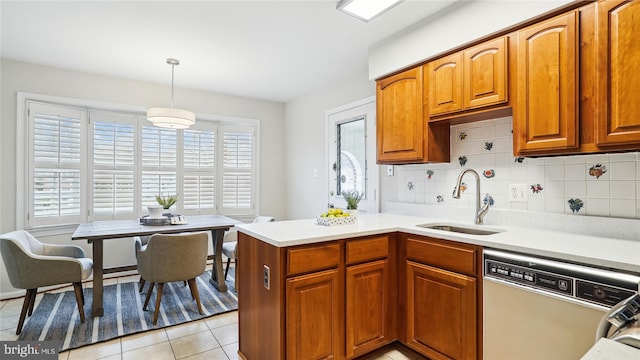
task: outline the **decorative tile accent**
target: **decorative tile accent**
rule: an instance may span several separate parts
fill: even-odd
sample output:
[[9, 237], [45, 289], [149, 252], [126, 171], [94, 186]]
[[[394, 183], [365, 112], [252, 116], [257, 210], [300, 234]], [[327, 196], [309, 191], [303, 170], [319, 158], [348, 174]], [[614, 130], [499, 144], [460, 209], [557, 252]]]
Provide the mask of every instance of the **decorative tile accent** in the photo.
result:
[[493, 142], [485, 142], [484, 145], [484, 149], [488, 151], [491, 151], [493, 147]]
[[543, 187], [539, 184], [533, 184], [535, 185], [530, 185], [532, 192], [532, 193], [536, 194], [543, 190]]
[[409, 181], [407, 184], [407, 188], [409, 191], [413, 191], [414, 189], [414, 185], [412, 181]]
[[494, 204], [494, 200], [492, 196], [488, 193], [486, 193], [484, 198], [483, 199], [483, 204], [485, 204], [489, 203], [489, 206], [493, 206]]
[[461, 166], [465, 166], [468, 160], [466, 156], [464, 155], [460, 156], [458, 158], [459, 163]]
[[515, 157], [514, 160], [514, 162], [519, 163], [523, 163], [525, 159], [524, 157]]
[[493, 178], [495, 175], [495, 170], [493, 169], [487, 169], [483, 171], [483, 176], [486, 178]]
[[584, 205], [582, 200], [578, 198], [571, 198], [573, 199], [569, 199], [568, 202], [569, 206], [572, 211], [572, 213], [578, 213], [579, 211], [583, 206]]
[[467, 136], [466, 132], [462, 131], [458, 133], [458, 137], [461, 141], [466, 139], [467, 137]]
[[607, 172], [607, 167], [600, 163], [590, 166], [588, 174], [591, 176], [595, 176], [596, 178], [597, 179], [605, 173]]
[[434, 174], [434, 171], [432, 170], [428, 170], [426, 171], [427, 177], [427, 179], [431, 179]]
[[436, 199], [437, 201], [437, 203], [441, 203], [444, 202], [444, 198], [443, 195], [437, 195]]

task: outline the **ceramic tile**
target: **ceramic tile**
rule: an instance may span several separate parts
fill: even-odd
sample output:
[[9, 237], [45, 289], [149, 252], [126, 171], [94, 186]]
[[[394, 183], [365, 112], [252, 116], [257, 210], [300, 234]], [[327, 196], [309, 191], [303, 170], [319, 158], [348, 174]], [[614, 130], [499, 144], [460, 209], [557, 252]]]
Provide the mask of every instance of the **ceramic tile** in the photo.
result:
[[[12, 328], [3, 330], [0, 330], [0, 341], [15, 341], [18, 339], [18, 335], [15, 334], [15, 327]], [[2, 321], [4, 321], [4, 317], [2, 317]]]
[[565, 181], [565, 197], [572, 198], [579, 197], [577, 198], [582, 198], [586, 197], [586, 182], [582, 181]]
[[66, 351], [58, 353], [58, 360], [68, 360], [69, 356], [69, 351]]
[[226, 354], [230, 360], [235, 360], [239, 359], [238, 353], [239, 347], [239, 346], [238, 342], [223, 346], [223, 348]]
[[609, 198], [610, 194], [610, 186], [609, 182], [603, 181], [591, 181], [587, 183], [587, 198]]
[[636, 181], [610, 181], [610, 195], [611, 199], [636, 199]]
[[184, 359], [189, 360], [228, 360], [230, 359], [222, 348], [217, 348], [207, 351], [184, 358]]
[[609, 171], [611, 180], [636, 180], [636, 162], [631, 162], [627, 161], [625, 162], [611, 162]]
[[565, 180], [569, 181], [582, 180], [586, 180], [587, 169], [585, 163], [575, 164], [569, 164], [569, 163], [565, 165]]
[[609, 155], [610, 159], [611, 162], [626, 161], [637, 161], [636, 154], [640, 154], [640, 153], [614, 153], [616, 154], [611, 154]]
[[176, 359], [180, 359], [217, 348], [221, 347], [220, 346], [213, 335], [210, 331], [207, 331], [185, 336], [170, 341], [171, 346], [175, 355]]
[[149, 346], [122, 353], [122, 360], [138, 360], [142, 359], [165, 360], [174, 360], [175, 356], [170, 343], [168, 342], [161, 343]]
[[610, 200], [607, 198], [603, 199], [593, 198], [588, 199], [589, 204], [588, 215], [599, 216], [610, 216]]
[[206, 331], [210, 330], [209, 329], [203, 319], [202, 320], [186, 323], [166, 328], [166, 331], [168, 339], [171, 340], [190, 335]]
[[216, 328], [211, 330], [213, 334], [218, 341], [222, 346], [228, 345], [238, 341], [238, 323], [232, 324]]
[[121, 352], [121, 348], [120, 339], [118, 338], [105, 342], [96, 344], [78, 348], [70, 350], [69, 355], [69, 360], [86, 360], [99, 359], [122, 353]]
[[232, 311], [222, 314], [220, 314], [204, 320], [209, 329], [213, 329], [224, 326], [232, 324], [238, 324], [238, 311]]
[[611, 205], [610, 215], [614, 217], [633, 218], [637, 217], [637, 210], [636, 201], [628, 199], [610, 199]]
[[556, 181], [564, 180], [565, 178], [565, 169], [564, 165], [552, 164], [554, 165], [545, 165], [545, 177], [547, 180]]
[[166, 329], [158, 329], [128, 336], [122, 338], [122, 351], [125, 352], [140, 348], [159, 343], [168, 341], [169, 339], [165, 330]]
[[[2, 320], [0, 323], [0, 330], [9, 330], [13, 329], [14, 332], [17, 327], [17, 325], [19, 321], [19, 313], [18, 315], [6, 316], [2, 315]], [[28, 323], [28, 316], [25, 321], [25, 325], [27, 321]]]

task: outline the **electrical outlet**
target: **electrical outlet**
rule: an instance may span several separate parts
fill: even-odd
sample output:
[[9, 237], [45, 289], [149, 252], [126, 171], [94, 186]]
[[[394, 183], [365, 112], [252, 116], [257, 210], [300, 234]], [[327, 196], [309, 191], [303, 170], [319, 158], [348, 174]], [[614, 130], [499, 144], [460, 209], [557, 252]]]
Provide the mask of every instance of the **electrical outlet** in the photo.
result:
[[387, 176], [394, 176], [394, 169], [393, 165], [388, 165], [387, 168]]
[[270, 270], [269, 266], [265, 265], [263, 265], [263, 284], [265, 288], [269, 290], [270, 288]]
[[510, 184], [509, 187], [509, 201], [512, 202], [527, 202], [527, 191], [526, 184]]

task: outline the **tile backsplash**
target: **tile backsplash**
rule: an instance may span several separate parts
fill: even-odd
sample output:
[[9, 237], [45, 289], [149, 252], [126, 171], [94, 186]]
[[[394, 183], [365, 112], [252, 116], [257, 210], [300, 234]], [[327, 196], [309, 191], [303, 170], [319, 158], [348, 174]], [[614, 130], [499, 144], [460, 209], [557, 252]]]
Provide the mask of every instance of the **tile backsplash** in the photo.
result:
[[463, 168], [471, 168], [477, 171], [480, 177], [481, 201], [492, 201], [492, 208], [606, 217], [640, 218], [640, 152], [625, 153], [528, 158], [513, 157], [512, 145], [512, 117], [451, 126], [451, 163], [395, 166], [396, 202], [423, 204], [435, 204], [445, 206], [475, 206], [476, 179], [470, 174], [465, 175], [463, 182], [467, 187], [460, 200], [451, 197], [458, 175]]

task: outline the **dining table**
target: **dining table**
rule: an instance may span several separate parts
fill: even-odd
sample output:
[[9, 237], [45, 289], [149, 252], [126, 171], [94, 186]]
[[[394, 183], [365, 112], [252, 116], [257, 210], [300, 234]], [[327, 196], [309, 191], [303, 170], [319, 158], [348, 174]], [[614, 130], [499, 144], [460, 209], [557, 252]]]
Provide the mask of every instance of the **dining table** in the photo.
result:
[[72, 240], [85, 240], [92, 245], [93, 257], [93, 290], [92, 317], [99, 317], [104, 315], [103, 298], [103, 279], [104, 273], [103, 260], [104, 256], [103, 249], [104, 240], [150, 235], [158, 233], [166, 234], [201, 231], [210, 231], [212, 240], [214, 261], [210, 283], [219, 291], [224, 292], [228, 290], [224, 276], [222, 262], [222, 245], [225, 231], [242, 222], [222, 215], [197, 215], [195, 216], [186, 216], [186, 224], [164, 225], [142, 225], [140, 219], [128, 220], [116, 220], [94, 221], [79, 224], [72, 236]]

